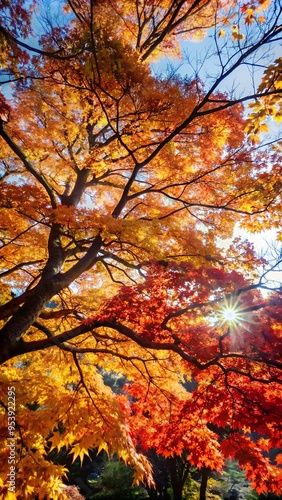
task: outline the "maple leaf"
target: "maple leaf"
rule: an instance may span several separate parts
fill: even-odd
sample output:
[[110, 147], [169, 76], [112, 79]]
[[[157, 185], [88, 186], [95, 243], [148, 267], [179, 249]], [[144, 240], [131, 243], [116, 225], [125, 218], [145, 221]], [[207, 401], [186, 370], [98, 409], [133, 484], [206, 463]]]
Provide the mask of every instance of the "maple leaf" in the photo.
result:
[[71, 452], [73, 455], [73, 461], [72, 459], [73, 463], [78, 456], [82, 465], [83, 460], [85, 455], [89, 456], [88, 448], [84, 448], [81, 444], [82, 443], [76, 443], [73, 447], [71, 451]]

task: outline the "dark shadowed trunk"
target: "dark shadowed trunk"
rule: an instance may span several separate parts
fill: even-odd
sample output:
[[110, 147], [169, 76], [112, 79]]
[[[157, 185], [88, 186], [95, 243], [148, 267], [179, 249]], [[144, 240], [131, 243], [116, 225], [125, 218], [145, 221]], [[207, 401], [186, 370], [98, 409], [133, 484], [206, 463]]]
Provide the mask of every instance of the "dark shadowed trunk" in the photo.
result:
[[57, 240], [58, 227], [52, 227], [50, 234], [48, 247], [49, 251], [49, 258], [42, 274], [42, 277], [38, 284], [30, 291], [24, 303], [6, 323], [0, 331], [0, 343], [1, 347], [0, 358], [0, 365], [12, 357], [14, 352], [20, 344], [22, 335], [31, 327], [47, 304], [51, 298], [65, 288], [81, 274], [86, 271], [94, 265], [97, 254], [101, 246], [102, 241], [99, 234], [95, 239], [85, 255], [70, 269], [61, 275], [59, 268], [63, 261], [62, 254], [62, 250]]
[[190, 466], [188, 461], [187, 463], [186, 457], [174, 457], [170, 459], [171, 486], [172, 485], [174, 500], [182, 500], [182, 496], [183, 488], [188, 476], [189, 472], [189, 468]]
[[202, 471], [202, 477], [200, 489], [200, 495], [199, 500], [206, 500], [206, 493], [208, 480], [209, 474], [209, 469], [205, 468]]

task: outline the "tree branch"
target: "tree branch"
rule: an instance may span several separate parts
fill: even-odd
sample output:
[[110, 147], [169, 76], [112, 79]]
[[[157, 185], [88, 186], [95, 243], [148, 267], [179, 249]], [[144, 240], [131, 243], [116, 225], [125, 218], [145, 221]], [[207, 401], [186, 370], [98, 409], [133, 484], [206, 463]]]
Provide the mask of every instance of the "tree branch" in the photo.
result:
[[49, 196], [51, 203], [52, 208], [56, 208], [57, 205], [53, 190], [43, 175], [38, 172], [28, 160], [23, 152], [19, 146], [18, 146], [4, 129], [2, 121], [0, 119], [0, 134], [12, 150], [16, 155], [23, 163], [26, 168], [34, 177], [44, 188]]
[[58, 49], [57, 51], [53, 52], [46, 51], [33, 47], [28, 44], [17, 39], [2, 26], [0, 26], [0, 32], [8, 41], [13, 43], [28, 50], [28, 51], [53, 59], [64, 61], [66, 61], [76, 57], [82, 54], [83, 53], [85, 49], [85, 45], [83, 45], [81, 50], [74, 54], [71, 54], [63, 56], [58, 54], [66, 49]]

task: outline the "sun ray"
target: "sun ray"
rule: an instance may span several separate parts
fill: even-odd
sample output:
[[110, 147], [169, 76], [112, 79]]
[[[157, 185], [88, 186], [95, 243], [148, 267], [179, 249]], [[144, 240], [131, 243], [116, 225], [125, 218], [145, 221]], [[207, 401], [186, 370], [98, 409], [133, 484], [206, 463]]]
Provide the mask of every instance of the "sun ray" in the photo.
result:
[[246, 315], [244, 313], [244, 308], [238, 296], [236, 299], [224, 298], [223, 306], [220, 309], [219, 315], [220, 317], [221, 325], [228, 324], [234, 327], [238, 325], [243, 322], [247, 321]]

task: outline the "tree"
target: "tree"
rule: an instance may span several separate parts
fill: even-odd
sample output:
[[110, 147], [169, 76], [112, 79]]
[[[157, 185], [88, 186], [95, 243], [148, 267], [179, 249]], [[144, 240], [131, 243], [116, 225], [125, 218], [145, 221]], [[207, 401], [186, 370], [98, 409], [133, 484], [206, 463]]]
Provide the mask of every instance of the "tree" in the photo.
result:
[[[124, 395], [117, 395], [103, 383], [102, 370], [124, 374], [129, 382], [136, 381], [143, 397], [155, 386], [160, 398], [174, 394], [175, 436], [183, 432], [180, 424], [182, 412], [208, 413], [184, 445], [189, 448], [191, 464], [219, 468], [226, 456], [236, 456], [258, 487], [275, 490], [281, 486], [279, 472], [262, 458], [261, 449], [279, 445], [278, 417], [281, 367], [278, 355], [281, 344], [278, 325], [281, 318], [281, 298], [278, 286], [267, 278], [278, 269], [281, 259], [271, 264], [257, 257], [249, 244], [236, 240], [229, 248], [222, 248], [221, 241], [231, 236], [236, 221], [253, 230], [280, 225], [280, 144], [263, 146], [257, 142], [271, 114], [277, 122], [280, 118], [281, 92], [280, 61], [274, 54], [281, 35], [281, 2], [216, 2], [212, 0], [157, 2], [70, 0], [62, 4], [61, 17], [54, 19], [51, 11], [40, 10], [41, 3], [15, 0], [1, 5], [2, 84], [12, 83], [13, 97], [0, 96], [1, 173], [1, 332], [1, 436], [19, 437], [16, 449], [17, 497], [66, 498], [61, 486], [64, 468], [49, 461], [49, 449], [65, 447], [81, 461], [90, 447], [119, 452], [120, 457], [135, 467], [137, 479], [150, 478], [150, 465], [134, 448], [134, 430], [131, 426], [131, 401]], [[206, 81], [200, 80], [201, 66], [189, 65], [189, 77], [175, 71], [157, 77], [150, 64], [164, 55], [179, 57], [185, 40], [192, 42], [210, 37], [208, 57], [216, 62]], [[260, 85], [241, 94], [226, 91], [225, 82], [246, 67], [255, 68], [266, 67]], [[196, 378], [199, 386], [192, 394], [192, 404], [179, 382], [183, 376]], [[208, 429], [208, 423], [233, 430], [220, 445], [217, 435]], [[249, 427], [269, 439], [254, 445], [243, 432]], [[232, 324], [222, 315], [222, 305], [240, 308]], [[7, 401], [7, 389], [16, 390], [16, 416]], [[198, 446], [206, 434], [205, 447], [213, 450], [199, 457]], [[10, 450], [5, 439], [0, 450], [8, 464]], [[1, 486], [3, 495], [8, 495], [7, 474], [4, 470]], [[177, 450], [171, 441], [170, 453], [181, 453], [182, 437]], [[168, 421], [159, 438], [172, 429]], [[259, 294], [262, 287], [270, 293], [266, 298]], [[252, 105], [246, 119], [244, 103]], [[264, 389], [263, 402], [257, 398]], [[222, 406], [228, 400], [229, 412]], [[190, 423], [185, 420], [187, 436]], [[7, 428], [7, 411], [11, 425]], [[253, 323], [244, 320], [251, 315]]]
[[[162, 266], [158, 264], [147, 274], [145, 282], [135, 287], [125, 287], [118, 296], [108, 301], [105, 310], [109, 318], [118, 317], [120, 322], [135, 332], [134, 338], [143, 346], [167, 350], [179, 354], [185, 364], [178, 363], [175, 371], [195, 381], [190, 390], [186, 390], [184, 385], [177, 386], [171, 374], [169, 380], [158, 373], [156, 380], [147, 372], [147, 384], [134, 381], [126, 388], [133, 399], [131, 414], [131, 426], [135, 431], [135, 441], [146, 451], [151, 448], [166, 457], [186, 454], [186, 467], [195, 466], [208, 474], [209, 470], [221, 471], [225, 458], [234, 457], [246, 471], [247, 477], [258, 490], [270, 488], [280, 492], [281, 470], [264, 454], [272, 448], [279, 447], [280, 435], [274, 422], [281, 410], [276, 398], [280, 394], [281, 376], [281, 342], [280, 338], [281, 292], [276, 293], [265, 300], [258, 291], [259, 285], [244, 285], [241, 274], [213, 268], [195, 268], [189, 263]], [[236, 285], [236, 291], [226, 295], [222, 302], [217, 294]], [[173, 362], [170, 357], [167, 371], [171, 368]], [[104, 321], [98, 315], [93, 321]], [[176, 498], [181, 498], [182, 485]], [[139, 317], [136, 308], [144, 313]], [[276, 456], [276, 464], [281, 462]], [[121, 307], [126, 302], [127, 308]]]

